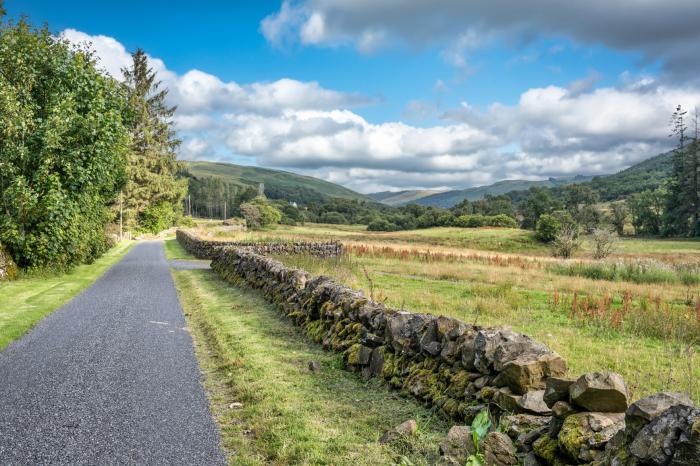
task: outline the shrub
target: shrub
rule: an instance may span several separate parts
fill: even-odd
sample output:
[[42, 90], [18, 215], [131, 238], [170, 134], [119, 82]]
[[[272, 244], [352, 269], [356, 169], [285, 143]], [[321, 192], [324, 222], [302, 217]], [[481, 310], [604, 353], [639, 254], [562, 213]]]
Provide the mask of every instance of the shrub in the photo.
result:
[[475, 228], [480, 227], [485, 225], [485, 216], [478, 214], [474, 215], [463, 215], [456, 218], [453, 223], [454, 226], [465, 228]]
[[319, 219], [321, 223], [334, 224], [347, 224], [348, 222], [345, 216], [338, 212], [326, 212], [321, 215]]
[[488, 226], [510, 228], [517, 228], [517, 223], [515, 219], [505, 214], [500, 214], [493, 216], [487, 217], [488, 221]]
[[603, 259], [609, 256], [613, 252], [615, 245], [618, 241], [618, 237], [616, 233], [606, 229], [597, 228], [592, 232], [591, 238], [594, 244], [595, 248], [593, 255], [595, 259]]
[[159, 203], [150, 205], [140, 214], [139, 224], [144, 231], [156, 234], [171, 227], [175, 224], [176, 216], [173, 204], [169, 202], [161, 202]]
[[247, 228], [255, 230], [256, 229], [260, 229], [262, 226], [262, 217], [261, 213], [259, 209], [256, 205], [249, 203], [242, 203], [239, 208], [241, 213], [245, 219]]
[[384, 219], [378, 219], [373, 221], [368, 225], [367, 230], [370, 231], [396, 231], [398, 226]]
[[568, 258], [572, 256], [574, 252], [580, 248], [580, 241], [577, 227], [570, 225], [566, 225], [561, 227], [555, 238], [552, 242], [553, 250], [553, 254], [559, 257]]
[[538, 240], [547, 243], [552, 243], [560, 232], [562, 227], [561, 224], [557, 218], [550, 214], [542, 214], [537, 222], [535, 236]]

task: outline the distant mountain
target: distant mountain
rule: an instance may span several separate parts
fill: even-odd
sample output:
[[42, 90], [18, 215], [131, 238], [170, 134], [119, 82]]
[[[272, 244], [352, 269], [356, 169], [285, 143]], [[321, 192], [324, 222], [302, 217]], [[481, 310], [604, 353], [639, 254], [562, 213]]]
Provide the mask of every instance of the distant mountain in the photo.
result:
[[367, 195], [376, 201], [392, 206], [402, 206], [418, 200], [425, 197], [443, 192], [445, 190], [405, 190], [403, 191], [388, 191], [373, 193]]
[[329, 198], [353, 199], [370, 201], [373, 199], [339, 185], [316, 178], [279, 170], [217, 162], [193, 161], [186, 161], [185, 163], [191, 175], [197, 178], [212, 177], [220, 177], [239, 186], [257, 187], [259, 183], [264, 183], [266, 196], [275, 199], [286, 199], [292, 201], [297, 200], [297, 198], [312, 199], [319, 201]]
[[491, 185], [469, 188], [461, 190], [452, 190], [431, 195], [415, 200], [414, 202], [421, 205], [448, 208], [453, 206], [466, 199], [471, 201], [481, 199], [488, 195], [497, 195], [504, 194], [514, 191], [519, 191], [526, 190], [533, 186], [546, 187], [554, 187], [568, 184], [585, 182], [591, 180], [591, 176], [579, 176], [563, 178], [550, 178], [546, 180], [533, 181], [527, 180], [505, 180], [497, 182]]

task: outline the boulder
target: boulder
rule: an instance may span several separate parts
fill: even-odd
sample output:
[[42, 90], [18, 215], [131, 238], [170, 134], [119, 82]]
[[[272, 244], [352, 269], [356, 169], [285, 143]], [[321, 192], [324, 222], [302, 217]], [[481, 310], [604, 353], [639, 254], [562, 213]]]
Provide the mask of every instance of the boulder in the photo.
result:
[[566, 363], [559, 355], [553, 352], [547, 351], [548, 352], [523, 354], [508, 362], [503, 366], [502, 370], [493, 383], [497, 385], [510, 387], [514, 393], [523, 394], [530, 390], [545, 388], [545, 381], [550, 377], [556, 377], [563, 376], [566, 372]]
[[473, 442], [471, 428], [468, 426], [457, 425], [450, 428], [446, 438], [439, 444], [439, 449], [443, 464], [449, 464], [464, 465], [468, 457], [476, 452]]
[[[671, 407], [660, 414], [639, 431], [629, 446], [629, 453], [641, 463], [651, 465], [661, 465], [674, 464], [675, 466], [697, 464], [698, 457], [694, 458], [695, 463], [685, 461], [684, 457], [694, 449], [700, 449], [700, 421], [700, 409], [680, 404]], [[676, 454], [678, 452], [678, 462], [672, 462]]]
[[568, 415], [557, 437], [560, 445], [571, 457], [581, 462], [590, 462], [601, 458], [606, 444], [617, 432], [624, 428], [624, 413], [586, 412]]
[[623, 379], [619, 374], [611, 372], [597, 372], [582, 375], [579, 379], [570, 386], [569, 392], [572, 403], [589, 411], [600, 412], [608, 412], [623, 413], [626, 411], [628, 402], [628, 393], [627, 388]]
[[439, 316], [436, 321], [436, 327], [438, 338], [443, 341], [453, 341], [460, 337], [468, 328], [466, 324], [457, 319], [443, 316]]
[[569, 391], [570, 387], [574, 382], [574, 380], [558, 377], [550, 377], [546, 380], [545, 387], [545, 391], [543, 399], [547, 406], [551, 408], [556, 402], [561, 401], [569, 402]]
[[631, 404], [626, 411], [625, 415], [626, 429], [625, 431], [628, 441], [632, 441], [638, 432], [652, 420], [672, 406], [679, 405], [693, 406], [693, 403], [687, 394], [676, 392], [661, 392], [636, 401]]
[[540, 415], [547, 415], [551, 414], [551, 410], [543, 401], [544, 390], [532, 390], [524, 394], [517, 402], [517, 404], [522, 411]]
[[408, 420], [384, 433], [379, 440], [380, 444], [390, 443], [397, 439], [401, 437], [405, 437], [414, 435], [417, 431], [418, 428], [415, 420]]
[[518, 458], [516, 454], [516, 449], [511, 440], [506, 434], [499, 432], [490, 432], [483, 438], [480, 448], [487, 465], [500, 466], [514, 466], [519, 464]]

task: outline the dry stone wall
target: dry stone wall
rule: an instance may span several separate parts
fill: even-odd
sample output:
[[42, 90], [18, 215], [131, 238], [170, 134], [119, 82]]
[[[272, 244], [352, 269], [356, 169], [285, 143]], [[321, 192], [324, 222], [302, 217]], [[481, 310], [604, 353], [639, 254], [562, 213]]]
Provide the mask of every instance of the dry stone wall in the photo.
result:
[[342, 253], [343, 247], [341, 243], [335, 242], [282, 242], [278, 243], [274, 242], [267, 243], [257, 242], [229, 242], [209, 240], [202, 239], [191, 233], [183, 230], [177, 230], [176, 235], [177, 239], [186, 251], [191, 254], [200, 259], [213, 259], [223, 247], [231, 247], [249, 251], [264, 255], [291, 254], [309, 254], [324, 258], [337, 256]]
[[388, 308], [325, 276], [313, 276], [303, 270], [286, 267], [283, 263], [247, 250], [227, 247], [218, 250], [211, 267], [227, 281], [256, 288], [325, 349], [342, 353], [348, 368], [367, 378], [378, 377], [406, 395], [415, 397], [437, 408], [463, 425], [454, 426], [440, 447], [442, 464], [463, 465], [474, 451], [469, 424], [479, 412], [488, 409], [493, 419], [503, 432], [491, 432], [480, 445], [488, 464], [529, 466], [579, 464], [626, 466], [645, 465], [666, 465], [683, 466], [700, 464], [700, 412], [686, 394], [663, 392], [630, 404], [625, 381], [618, 374], [607, 372], [585, 374], [577, 378], [568, 378], [564, 359], [541, 343], [506, 328], [481, 328], [448, 317], [411, 313]]

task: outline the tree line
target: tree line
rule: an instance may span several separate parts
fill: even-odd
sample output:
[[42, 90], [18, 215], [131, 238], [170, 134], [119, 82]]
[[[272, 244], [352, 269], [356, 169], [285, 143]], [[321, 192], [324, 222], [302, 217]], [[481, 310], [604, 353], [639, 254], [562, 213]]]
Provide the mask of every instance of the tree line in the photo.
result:
[[123, 70], [124, 80], [108, 76], [101, 68], [93, 52], [86, 46], [76, 46], [51, 34], [47, 27], [35, 28], [26, 19], [5, 22], [0, 14], [0, 241], [20, 267], [27, 268], [51, 267], [60, 268], [94, 260], [109, 247], [108, 229], [116, 235], [119, 223], [126, 230], [156, 232], [176, 222], [188, 183], [177, 174], [182, 170], [174, 155], [180, 141], [175, 136], [171, 118], [175, 109], [165, 104], [167, 90], [162, 88], [143, 51], [134, 51], [132, 64]]

